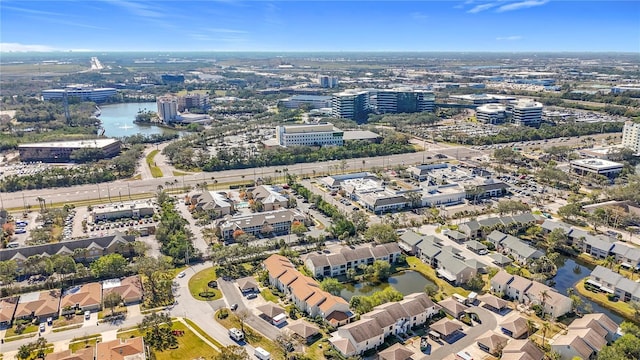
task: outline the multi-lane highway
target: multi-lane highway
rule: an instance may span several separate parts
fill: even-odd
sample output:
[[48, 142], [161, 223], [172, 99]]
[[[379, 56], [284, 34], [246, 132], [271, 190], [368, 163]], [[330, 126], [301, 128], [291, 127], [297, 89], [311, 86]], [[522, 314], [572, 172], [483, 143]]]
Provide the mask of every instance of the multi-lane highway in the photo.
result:
[[[22, 208], [28, 205], [35, 209], [38, 205], [38, 198], [42, 198], [48, 203], [71, 203], [92, 199], [101, 199], [107, 202], [115, 202], [128, 199], [129, 195], [152, 194], [156, 192], [159, 186], [169, 188], [168, 183], [174, 184], [179, 187], [184, 186], [194, 186], [199, 183], [206, 182], [211, 185], [215, 183], [221, 188], [228, 184], [268, 177], [283, 177], [282, 170], [286, 168], [289, 174], [316, 176], [341, 171], [341, 160], [323, 162], [309, 163], [215, 172], [207, 172], [182, 176], [171, 176], [159, 178], [142, 180], [119, 180], [109, 183], [91, 184], [60, 188], [32, 190], [0, 194], [2, 205], [8, 209]], [[453, 158], [468, 159], [484, 155], [483, 151], [475, 150], [460, 146], [447, 147], [442, 145], [426, 143], [427, 151], [407, 154], [352, 159], [346, 160], [345, 171], [356, 171], [365, 170], [375, 167], [392, 167], [398, 165], [409, 165], [432, 161], [441, 161], [435, 158], [435, 154], [444, 154]]]

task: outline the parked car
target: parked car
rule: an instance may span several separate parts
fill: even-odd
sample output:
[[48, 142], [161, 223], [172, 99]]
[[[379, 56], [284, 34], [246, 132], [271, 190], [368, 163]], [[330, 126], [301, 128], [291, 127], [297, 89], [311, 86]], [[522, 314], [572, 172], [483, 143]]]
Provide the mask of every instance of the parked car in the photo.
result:
[[84, 312], [84, 316], [85, 320], [90, 320], [91, 312], [87, 310], [87, 311]]
[[253, 293], [251, 293], [247, 295], [246, 298], [249, 299], [253, 299], [257, 298], [257, 294]]
[[231, 305], [230, 308], [233, 312], [234, 311], [237, 310], [238, 306], [239, 305], [235, 303]]
[[42, 332], [44, 332], [46, 328], [46, 324], [45, 323], [41, 323], [39, 327], [39, 331]]

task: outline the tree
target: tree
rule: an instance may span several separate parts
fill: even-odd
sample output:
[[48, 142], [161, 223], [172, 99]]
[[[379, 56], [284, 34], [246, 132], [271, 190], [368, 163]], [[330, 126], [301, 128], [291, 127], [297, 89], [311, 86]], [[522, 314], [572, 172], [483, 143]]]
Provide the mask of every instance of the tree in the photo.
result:
[[172, 268], [171, 261], [168, 257], [140, 257], [136, 259], [134, 266], [135, 270], [144, 277], [145, 281], [143, 288], [145, 291], [145, 297], [154, 305], [166, 304], [173, 298], [172, 291], [173, 278], [172, 273], [168, 270]]
[[391, 273], [391, 266], [388, 261], [377, 260], [373, 262], [374, 276], [377, 282], [382, 282], [388, 279]]
[[543, 290], [538, 294], [540, 295], [542, 312], [542, 318], [544, 318], [546, 301], [550, 298], [550, 295], [549, 295], [547, 290]]
[[128, 261], [120, 254], [115, 253], [103, 256], [94, 261], [90, 266], [91, 272], [95, 277], [100, 278], [110, 278], [119, 277], [123, 275], [127, 272]]
[[236, 312], [236, 316], [239, 322], [241, 327], [241, 330], [244, 334], [244, 325], [246, 321], [249, 317], [250, 316], [249, 312], [245, 309], [239, 310], [241, 311]]
[[116, 292], [112, 292], [103, 297], [103, 306], [109, 308], [110, 308], [112, 317], [114, 315], [115, 309], [122, 301], [123, 300], [120, 294]]
[[485, 283], [480, 273], [478, 273], [473, 277], [469, 279], [469, 280], [466, 284], [468, 288], [474, 291], [480, 291], [485, 285]]
[[424, 290], [426, 294], [430, 297], [432, 297], [436, 295], [438, 291], [438, 290], [437, 286], [429, 284], [425, 286]]
[[399, 237], [393, 227], [389, 224], [373, 224], [364, 232], [364, 238], [368, 241], [374, 241], [381, 244], [387, 243], [394, 242], [398, 241]]
[[369, 218], [369, 215], [364, 211], [353, 211], [350, 216], [350, 219], [354, 225], [358, 233], [364, 233], [367, 229], [368, 222]]
[[291, 232], [296, 235], [300, 237], [301, 236], [308, 231], [307, 227], [305, 226], [303, 222], [298, 221], [294, 221], [291, 226]]
[[546, 342], [546, 337], [547, 333], [550, 329], [550, 325], [549, 323], [545, 321], [542, 326], [543, 334], [543, 341], [542, 339], [543, 346]]
[[344, 287], [337, 279], [329, 277], [323, 279], [320, 283], [320, 287], [322, 290], [327, 292], [336, 296], [339, 296], [341, 291]]
[[232, 345], [221, 348], [219, 353], [215, 354], [212, 358], [212, 360], [249, 360], [250, 358], [245, 348], [241, 347], [237, 345]]
[[177, 338], [172, 332], [172, 321], [170, 316], [166, 313], [158, 313], [154, 312], [144, 317], [141, 323], [138, 324], [138, 328], [144, 335], [144, 339], [147, 344], [153, 348], [160, 351], [177, 346]]
[[559, 215], [564, 218], [569, 219], [574, 219], [580, 216], [582, 216], [582, 205], [579, 203], [567, 203], [569, 204], [563, 206], [558, 209], [558, 215]]

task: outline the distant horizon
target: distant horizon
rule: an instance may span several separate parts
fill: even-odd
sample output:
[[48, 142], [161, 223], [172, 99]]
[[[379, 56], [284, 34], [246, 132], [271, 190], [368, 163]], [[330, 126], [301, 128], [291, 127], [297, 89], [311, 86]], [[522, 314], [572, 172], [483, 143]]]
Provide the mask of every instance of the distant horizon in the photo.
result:
[[295, 54], [341, 54], [339, 53], [354, 54], [360, 53], [367, 54], [440, 54], [447, 53], [462, 54], [466, 53], [473, 54], [506, 54], [510, 53], [521, 54], [630, 54], [634, 55], [640, 53], [640, 51], [609, 51], [605, 50], [589, 51], [554, 51], [540, 50], [506, 51], [450, 51], [444, 50], [440, 51], [434, 50], [427, 50], [423, 51], [413, 50], [392, 50], [388, 51], [380, 50], [345, 50], [341, 51], [321, 50], [302, 51], [292, 50], [268, 50], [262, 51], [240, 50], [235, 51], [229, 50], [143, 50], [139, 51], [133, 50], [61, 50], [39, 51], [4, 51], [0, 50], [0, 53], [7, 54], [56, 54], [79, 53], [177, 53], [181, 54], [192, 53], [254, 53], [259, 54], [272, 53]]
[[1, 0], [0, 7], [1, 52], [271, 52], [467, 52], [494, 53], [549, 52], [640, 53], [640, 1], [497, 0], [401, 1], [318, 1], [194, 0], [178, 1], [122, 0], [68, 1], [61, 0], [37, 1]]

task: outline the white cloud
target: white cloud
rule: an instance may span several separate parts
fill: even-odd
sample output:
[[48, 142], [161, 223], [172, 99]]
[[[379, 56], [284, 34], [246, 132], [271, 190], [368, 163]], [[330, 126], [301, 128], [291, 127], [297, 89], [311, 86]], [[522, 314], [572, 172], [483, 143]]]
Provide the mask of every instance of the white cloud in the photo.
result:
[[420, 20], [424, 20], [428, 18], [428, 15], [425, 14], [421, 12], [414, 12], [410, 14], [413, 19]]
[[500, 6], [496, 11], [499, 12], [503, 12], [524, 9], [543, 5], [549, 2], [549, 0], [527, 0], [519, 2], [511, 3]]
[[487, 3], [483, 4], [480, 4], [475, 6], [466, 12], [471, 13], [478, 13], [492, 8], [498, 5], [498, 3]]
[[161, 18], [165, 17], [165, 14], [159, 11], [153, 9], [158, 7], [148, 6], [142, 3], [138, 2], [122, 0], [105, 0], [112, 4], [123, 8], [135, 15], [146, 18]]
[[515, 36], [497, 37], [496, 40], [501, 41], [513, 41], [520, 40], [524, 37], [517, 35], [513, 35]]
[[46, 52], [57, 51], [57, 49], [47, 45], [31, 44], [9, 43], [0, 43], [0, 52]]

